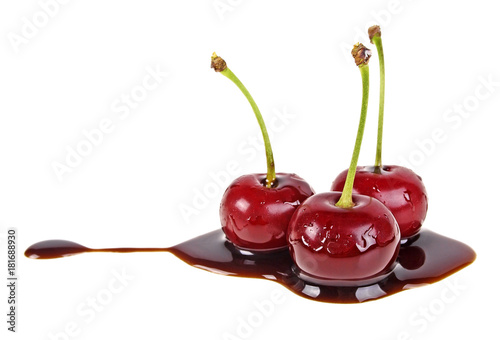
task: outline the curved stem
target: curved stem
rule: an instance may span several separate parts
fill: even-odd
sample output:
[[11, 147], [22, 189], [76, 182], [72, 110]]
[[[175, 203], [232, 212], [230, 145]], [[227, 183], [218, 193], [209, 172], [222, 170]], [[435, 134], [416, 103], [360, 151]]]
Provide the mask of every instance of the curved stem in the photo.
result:
[[360, 151], [365, 127], [369, 93], [369, 68], [367, 64], [359, 66], [362, 79], [363, 90], [362, 91], [362, 102], [360, 118], [356, 140], [354, 149], [351, 161], [343, 191], [339, 200], [335, 205], [342, 208], [350, 208], [354, 206], [352, 198], [353, 185]]
[[385, 91], [385, 70], [384, 55], [383, 50], [382, 41], [380, 36], [373, 36], [372, 41], [375, 45], [377, 49], [379, 61], [380, 71], [380, 86], [379, 109], [378, 125], [377, 144], [376, 154], [375, 167], [382, 167], [382, 143], [383, 131], [384, 113]]
[[266, 187], [271, 188], [276, 179], [275, 166], [274, 161], [273, 154], [270, 141], [266, 127], [262, 116], [259, 109], [254, 100], [246, 88], [233, 72], [226, 66], [220, 73], [222, 74], [232, 81], [241, 91], [245, 96], [250, 104], [256, 117], [261, 130], [264, 141], [266, 154], [267, 166]]

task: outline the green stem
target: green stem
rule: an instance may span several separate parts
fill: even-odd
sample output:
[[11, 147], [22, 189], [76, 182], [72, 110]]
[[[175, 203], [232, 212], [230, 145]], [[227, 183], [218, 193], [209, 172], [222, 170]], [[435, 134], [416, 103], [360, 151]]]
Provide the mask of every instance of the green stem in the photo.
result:
[[354, 206], [352, 198], [353, 185], [360, 151], [365, 127], [369, 93], [369, 68], [367, 64], [359, 66], [362, 79], [363, 90], [362, 91], [362, 102], [360, 118], [356, 140], [354, 149], [351, 161], [343, 191], [339, 200], [335, 205], [342, 208], [350, 208]]
[[273, 154], [269, 137], [263, 118], [259, 109], [251, 95], [246, 88], [238, 78], [227, 66], [223, 60], [214, 53], [212, 57], [212, 67], [232, 81], [241, 91], [247, 99], [252, 108], [261, 130], [264, 141], [266, 154], [267, 166], [266, 187], [271, 189], [276, 179], [275, 167]]
[[379, 61], [380, 71], [380, 86], [379, 109], [378, 125], [377, 144], [376, 154], [375, 167], [382, 167], [382, 142], [383, 130], [384, 114], [385, 92], [385, 70], [384, 55], [383, 50], [382, 41], [380, 36], [373, 36], [372, 41], [375, 45], [377, 49]]

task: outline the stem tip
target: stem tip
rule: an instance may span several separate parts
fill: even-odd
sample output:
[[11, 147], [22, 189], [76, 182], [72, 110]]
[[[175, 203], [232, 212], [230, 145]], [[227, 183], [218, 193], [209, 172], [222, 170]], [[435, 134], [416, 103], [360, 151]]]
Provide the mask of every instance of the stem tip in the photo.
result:
[[358, 43], [356, 44], [355, 44], [351, 52], [357, 66], [361, 67], [368, 64], [368, 62], [372, 54], [370, 49], [366, 48], [362, 43]]
[[213, 68], [216, 72], [220, 72], [224, 71], [227, 67], [226, 62], [214, 52], [211, 57], [211, 68]]
[[373, 38], [376, 37], [381, 37], [381, 31], [380, 26], [376, 25], [373, 25], [375, 26], [371, 26], [368, 30], [368, 32], [369, 38], [371, 43], [373, 43]]

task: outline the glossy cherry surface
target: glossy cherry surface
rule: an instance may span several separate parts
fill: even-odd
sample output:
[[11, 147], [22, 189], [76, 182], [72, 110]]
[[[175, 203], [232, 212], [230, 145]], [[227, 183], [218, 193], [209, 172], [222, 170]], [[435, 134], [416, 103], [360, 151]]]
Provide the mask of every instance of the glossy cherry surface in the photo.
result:
[[[353, 192], [359, 194], [370, 196], [375, 198], [384, 204], [392, 213], [395, 217], [401, 231], [401, 237], [405, 239], [415, 235], [419, 232], [427, 214], [428, 204], [427, 193], [421, 178], [411, 170], [400, 166], [391, 165], [382, 167], [366, 166], [357, 167], [354, 183]], [[347, 173], [346, 169], [335, 179], [331, 187], [331, 191], [340, 191], [343, 189]]]
[[400, 245], [400, 233], [395, 219], [388, 209], [376, 199], [362, 195], [353, 195], [354, 208], [340, 208], [335, 205], [341, 196], [341, 192], [328, 192], [315, 195], [307, 199], [297, 210], [291, 220], [288, 231], [289, 249], [293, 260], [300, 271], [299, 275], [308, 281], [325, 284], [329, 281], [336, 285], [359, 285], [361, 281], [377, 279], [390, 272], [397, 258]]
[[286, 233], [290, 219], [296, 209], [305, 199], [314, 194], [313, 190], [306, 181], [294, 174], [282, 173], [277, 173], [273, 186], [269, 188], [265, 187], [266, 179], [266, 174], [254, 174], [244, 175], [234, 180], [224, 193], [220, 207], [220, 216], [222, 228], [228, 240], [240, 248], [255, 250], [270, 250], [287, 247]]

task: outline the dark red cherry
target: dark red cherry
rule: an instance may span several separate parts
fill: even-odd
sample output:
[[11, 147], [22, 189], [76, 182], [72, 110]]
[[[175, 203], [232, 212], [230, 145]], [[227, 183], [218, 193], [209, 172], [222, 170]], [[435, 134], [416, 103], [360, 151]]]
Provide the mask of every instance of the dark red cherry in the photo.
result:
[[[379, 167], [369, 166], [357, 167], [354, 183], [353, 192], [359, 194], [370, 196], [375, 198], [384, 204], [392, 213], [395, 217], [401, 231], [401, 237], [405, 239], [415, 235], [419, 232], [425, 219], [428, 207], [428, 203], [427, 194], [422, 179], [411, 170], [404, 167], [391, 165]], [[345, 170], [335, 179], [331, 187], [331, 191], [341, 191], [344, 186], [347, 174], [347, 170]]]
[[305, 280], [321, 284], [344, 285], [361, 285], [370, 284], [389, 274], [394, 267], [400, 245], [400, 231], [394, 216], [380, 201], [367, 196], [353, 194], [353, 184], [356, 177], [356, 167], [362, 142], [368, 104], [369, 84], [369, 69], [368, 64], [371, 54], [370, 50], [359, 43], [353, 46], [352, 55], [361, 73], [363, 90], [360, 118], [356, 140], [346, 182], [341, 192], [328, 192], [311, 196], [297, 209], [290, 221], [287, 236], [290, 254], [297, 268], [297, 274]]
[[214, 53], [212, 57], [211, 68], [228, 78], [240, 89], [250, 103], [260, 127], [264, 141], [266, 154], [267, 174], [252, 174], [239, 177], [228, 187], [223, 196], [220, 208], [220, 217], [223, 230], [228, 240], [238, 247], [253, 250], [272, 250], [287, 247], [286, 234], [289, 220], [297, 207], [308, 197], [315, 193], [310, 186], [301, 178], [294, 174], [276, 173], [274, 159], [270, 141], [262, 115], [251, 95], [234, 73], [228, 68], [226, 62]]
[[[380, 26], [375, 25], [368, 29], [370, 41], [376, 46], [379, 60], [380, 76], [380, 88], [377, 144], [375, 162], [375, 166], [357, 167], [354, 182], [350, 179], [354, 193], [366, 195], [377, 199], [387, 206], [397, 220], [403, 239], [407, 239], [417, 234], [420, 230], [427, 213], [428, 206], [426, 190], [420, 177], [409, 169], [398, 166], [382, 166], [382, 148], [385, 94], [385, 65]], [[330, 190], [335, 191], [342, 190], [348, 176], [347, 169], [335, 179]]]
[[306, 200], [295, 212], [290, 222], [288, 233], [289, 250], [294, 261], [299, 270], [298, 274], [308, 281], [322, 283], [329, 283], [339, 285], [352, 283], [358, 285], [364, 281], [377, 280], [390, 272], [394, 265], [400, 245], [400, 233], [395, 219], [388, 209], [377, 200], [367, 196], [359, 195], [352, 195], [353, 207], [349, 208], [343, 208], [336, 206], [341, 196], [341, 192], [328, 192], [314, 195]]
[[298, 206], [307, 198], [315, 193], [313, 189], [301, 178], [295, 174], [277, 173], [272, 188], [266, 188], [266, 174], [254, 174], [244, 175], [234, 180], [224, 193], [220, 207], [220, 217], [223, 231], [230, 242], [241, 248], [255, 250], [270, 250], [287, 247], [286, 233], [290, 219]]

